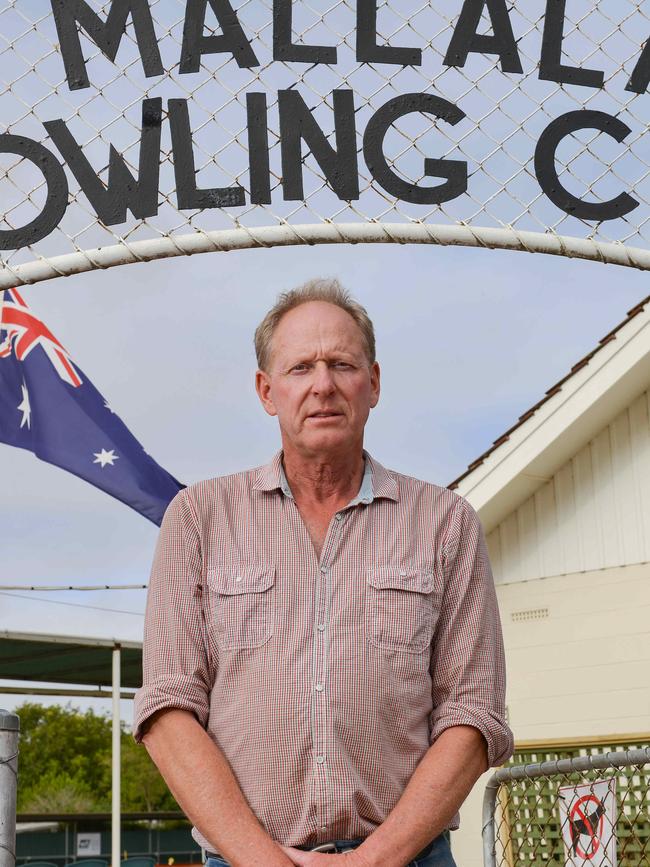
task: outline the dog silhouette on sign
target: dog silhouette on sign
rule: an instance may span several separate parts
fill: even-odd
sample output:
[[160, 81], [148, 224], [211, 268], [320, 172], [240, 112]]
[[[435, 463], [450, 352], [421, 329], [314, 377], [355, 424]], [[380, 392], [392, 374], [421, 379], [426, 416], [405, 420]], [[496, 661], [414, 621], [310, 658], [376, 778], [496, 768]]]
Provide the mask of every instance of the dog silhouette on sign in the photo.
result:
[[592, 840], [596, 837], [596, 833], [600, 820], [605, 813], [605, 806], [600, 800], [595, 809], [590, 813], [585, 813], [582, 818], [575, 819], [569, 815], [570, 830], [574, 856], [578, 852], [580, 835], [584, 835], [589, 836]]

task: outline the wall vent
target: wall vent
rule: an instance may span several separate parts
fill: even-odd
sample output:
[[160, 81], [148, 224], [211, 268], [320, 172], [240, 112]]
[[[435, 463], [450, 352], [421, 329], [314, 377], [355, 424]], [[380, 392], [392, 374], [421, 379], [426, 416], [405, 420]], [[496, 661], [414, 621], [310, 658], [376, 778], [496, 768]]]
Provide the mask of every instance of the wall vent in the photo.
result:
[[511, 612], [511, 617], [512, 621], [517, 622], [536, 620], [545, 619], [549, 617], [549, 609], [545, 607], [543, 608], [537, 608]]

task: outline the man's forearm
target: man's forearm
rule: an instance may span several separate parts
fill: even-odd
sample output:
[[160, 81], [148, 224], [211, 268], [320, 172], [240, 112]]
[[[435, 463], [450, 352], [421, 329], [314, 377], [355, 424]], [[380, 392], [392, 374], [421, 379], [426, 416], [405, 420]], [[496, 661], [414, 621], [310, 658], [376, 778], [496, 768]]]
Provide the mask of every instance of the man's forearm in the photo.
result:
[[486, 742], [478, 730], [468, 726], [456, 726], [445, 730], [429, 749], [416, 769], [401, 797], [387, 818], [357, 850], [369, 864], [384, 867], [404, 867], [433, 839], [441, 833], [458, 810], [478, 778], [488, 768]]
[[235, 867], [292, 867], [292, 862], [261, 826], [246, 800], [237, 781], [223, 753], [201, 726], [191, 712], [175, 709], [158, 712], [152, 719], [143, 738], [144, 745], [184, 812], [201, 833]]

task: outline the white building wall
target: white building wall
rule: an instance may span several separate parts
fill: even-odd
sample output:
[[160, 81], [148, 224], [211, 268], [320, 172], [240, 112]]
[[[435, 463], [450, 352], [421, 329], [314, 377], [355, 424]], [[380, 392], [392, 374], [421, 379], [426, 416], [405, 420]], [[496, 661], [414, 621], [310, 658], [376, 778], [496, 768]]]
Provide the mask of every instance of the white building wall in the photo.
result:
[[507, 659], [509, 721], [517, 740], [529, 740], [619, 734], [650, 731], [650, 564], [646, 563], [499, 586], [498, 593]]
[[650, 561], [650, 434], [649, 391], [645, 392], [637, 399], [488, 535], [487, 541], [496, 582], [505, 584], [564, 574], [570, 574]]
[[[507, 701], [509, 720], [517, 741], [576, 738], [650, 732], [650, 563], [499, 585], [497, 589], [506, 650], [507, 668]], [[461, 829], [452, 835], [452, 849], [459, 867], [482, 867], [481, 828], [481, 800], [490, 772], [480, 779], [461, 812]]]
[[[506, 651], [508, 686], [507, 700], [509, 720], [517, 742], [650, 732], [650, 402], [647, 390], [574, 456], [487, 537], [497, 587]], [[452, 834], [452, 849], [459, 867], [483, 867], [481, 836], [481, 802], [491, 771], [479, 780], [461, 811], [461, 830]]]

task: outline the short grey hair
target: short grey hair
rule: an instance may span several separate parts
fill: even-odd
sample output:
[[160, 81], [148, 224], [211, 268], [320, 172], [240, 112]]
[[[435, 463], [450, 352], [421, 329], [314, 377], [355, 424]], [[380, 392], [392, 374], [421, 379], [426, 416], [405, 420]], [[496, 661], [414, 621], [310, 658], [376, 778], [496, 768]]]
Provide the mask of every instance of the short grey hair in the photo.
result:
[[374, 328], [365, 308], [353, 298], [347, 290], [343, 288], [337, 279], [327, 278], [317, 278], [309, 281], [297, 288], [281, 293], [276, 302], [255, 330], [254, 343], [259, 370], [267, 371], [271, 352], [271, 343], [275, 330], [283, 316], [291, 310], [305, 303], [316, 301], [323, 301], [337, 306], [345, 311], [354, 319], [362, 334], [365, 346], [365, 353], [371, 366], [376, 360], [376, 352]]

